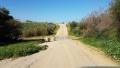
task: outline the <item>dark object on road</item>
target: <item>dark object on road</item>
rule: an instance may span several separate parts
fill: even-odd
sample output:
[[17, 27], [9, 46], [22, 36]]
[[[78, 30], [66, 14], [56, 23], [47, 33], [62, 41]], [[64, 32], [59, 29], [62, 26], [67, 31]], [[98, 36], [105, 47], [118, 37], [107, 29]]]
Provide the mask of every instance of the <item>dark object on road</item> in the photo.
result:
[[48, 38], [48, 42], [50, 42], [50, 40], [52, 39]]

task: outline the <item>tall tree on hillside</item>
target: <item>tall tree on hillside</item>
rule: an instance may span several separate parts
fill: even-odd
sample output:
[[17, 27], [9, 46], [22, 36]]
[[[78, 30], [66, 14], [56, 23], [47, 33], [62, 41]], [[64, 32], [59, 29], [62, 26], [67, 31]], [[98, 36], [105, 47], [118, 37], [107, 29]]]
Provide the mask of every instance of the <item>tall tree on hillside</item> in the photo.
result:
[[74, 29], [77, 25], [77, 22], [73, 21], [70, 23], [70, 28]]
[[120, 24], [120, 0], [114, 0], [114, 2], [113, 0], [111, 4], [110, 7], [111, 5], [110, 9], [112, 12], [112, 14], [115, 20]]
[[7, 8], [2, 7], [1, 9], [0, 7], [0, 41], [4, 41], [17, 40], [17, 39], [21, 32], [20, 33], [21, 23], [18, 21], [14, 20], [14, 18], [8, 14], [10, 13], [9, 10], [5, 9]]

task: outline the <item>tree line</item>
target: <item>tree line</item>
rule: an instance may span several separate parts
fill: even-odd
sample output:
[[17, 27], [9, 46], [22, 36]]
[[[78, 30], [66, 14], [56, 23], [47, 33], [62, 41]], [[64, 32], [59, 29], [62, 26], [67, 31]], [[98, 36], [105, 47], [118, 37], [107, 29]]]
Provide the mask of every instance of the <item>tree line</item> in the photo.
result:
[[102, 39], [115, 40], [120, 41], [120, 7], [119, 9], [120, 4], [120, 0], [115, 0], [111, 2], [110, 7], [109, 9], [108, 7], [108, 9], [104, 11], [103, 9], [97, 10], [99, 11], [94, 11], [86, 17], [82, 19], [79, 23], [74, 21], [69, 23], [70, 27], [70, 33], [77, 36], [82, 36], [86, 38], [86, 37], [90, 37], [94, 38], [93, 37], [97, 39]]
[[28, 23], [21, 22], [15, 19], [14, 18], [13, 16], [9, 15], [10, 13], [10, 11], [4, 7], [1, 7], [0, 10], [0, 42], [6, 42], [17, 41], [19, 37], [23, 36], [21, 37], [27, 37], [38, 36], [49, 35], [53, 34], [55, 29], [56, 29], [56, 24], [51, 23], [47, 22], [26, 22]]
[[0, 41], [4, 41], [17, 40], [19, 36], [21, 33], [20, 29], [22, 25], [22, 23], [21, 22], [14, 19], [13, 16], [9, 15], [10, 14], [9, 10], [5, 9], [7, 8], [2, 7], [1, 9], [0, 7]]
[[30, 22], [28, 23], [23, 23], [23, 24], [22, 28], [23, 26], [22, 31], [22, 35], [20, 36], [25, 37], [39, 36], [51, 35], [54, 34], [54, 31], [56, 27], [56, 24], [45, 22]]
[[71, 35], [80, 36], [79, 40], [88, 45], [93, 46], [97, 48], [98, 48], [105, 53], [106, 53], [107, 56], [111, 56], [110, 57], [118, 62], [120, 62], [120, 55], [119, 57], [120, 53], [120, 7], [119, 9], [120, 5], [120, 0], [113, 0], [110, 5], [110, 7], [106, 10], [104, 11], [103, 9], [97, 10], [99, 11], [94, 11], [86, 17], [84, 18], [79, 22], [74, 22], [76, 21], [71, 22], [67, 25], [69, 28], [69, 34]]

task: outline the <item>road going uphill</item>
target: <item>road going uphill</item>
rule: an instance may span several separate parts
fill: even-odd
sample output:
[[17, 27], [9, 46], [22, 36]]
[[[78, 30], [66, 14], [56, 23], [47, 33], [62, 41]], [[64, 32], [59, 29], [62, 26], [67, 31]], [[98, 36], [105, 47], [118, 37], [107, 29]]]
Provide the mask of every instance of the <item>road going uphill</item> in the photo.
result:
[[61, 39], [56, 41], [43, 43], [44, 44], [48, 45], [49, 46], [47, 50], [41, 51], [32, 55], [24, 57], [21, 57], [14, 60], [8, 59], [0, 61], [0, 68], [80, 68], [86, 66], [117, 66], [117, 64], [110, 60], [110, 59], [103, 55], [104, 54], [100, 52], [92, 47], [86, 45], [80, 42], [70, 39], [67, 38], [68, 34], [66, 25], [64, 24], [59, 24], [60, 26], [60, 28], [55, 36], [60, 38], [64, 38], [65, 39]]

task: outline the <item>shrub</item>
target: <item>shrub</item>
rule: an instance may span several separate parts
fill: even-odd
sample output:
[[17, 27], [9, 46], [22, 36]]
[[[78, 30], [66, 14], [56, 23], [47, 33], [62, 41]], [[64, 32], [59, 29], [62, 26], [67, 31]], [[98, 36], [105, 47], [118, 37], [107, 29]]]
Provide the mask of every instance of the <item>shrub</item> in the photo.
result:
[[114, 59], [118, 61], [120, 61], [120, 55], [119, 57], [120, 53], [120, 42], [116, 41], [108, 40], [101, 40], [93, 38], [81, 38], [80, 40], [84, 43], [89, 45], [94, 46], [101, 49], [103, 51], [108, 55]]
[[77, 22], [74, 21], [70, 23], [70, 28], [73, 29], [77, 26]]
[[111, 4], [110, 7], [111, 5], [110, 9], [112, 13], [113, 17], [119, 24], [120, 26], [120, 7], [119, 9], [120, 4], [120, 0], [114, 0], [114, 2], [113, 0]]
[[21, 27], [21, 23], [19, 21], [15, 20], [14, 19], [13, 17], [9, 15], [9, 12], [6, 8], [2, 7], [4, 8], [0, 8], [0, 41], [5, 42], [12, 40], [17, 40], [19, 36], [21, 33], [20, 29]]
[[69, 23], [70, 25], [70, 32], [69, 30], [70, 34], [78, 36], [82, 36], [81, 35], [86, 38], [87, 37], [93, 37], [99, 39], [103, 39], [114, 40], [118, 41], [116, 40], [120, 40], [119, 37], [120, 39], [120, 27], [116, 24], [114, 19], [112, 17], [111, 10], [107, 10], [107, 12], [106, 12], [101, 9], [98, 11], [94, 11], [85, 18], [83, 20], [82, 19], [80, 23], [74, 23], [76, 22]]
[[32, 22], [34, 23], [23, 23], [23, 24], [22, 28], [23, 26], [22, 32], [22, 36], [25, 37], [39, 36], [50, 35], [54, 34], [54, 30], [56, 29], [56, 25], [51, 23], [39, 22], [41, 23], [37, 22], [39, 23], [36, 22]]
[[48, 46], [47, 45], [37, 46], [38, 45], [35, 45], [39, 43], [43, 41], [41, 40], [37, 40], [39, 41], [32, 41], [22, 42], [6, 45], [8, 46], [1, 46], [0, 49], [0, 59], [14, 57], [19, 57], [33, 54], [34, 53], [39, 52], [39, 50], [43, 50], [47, 49]]

